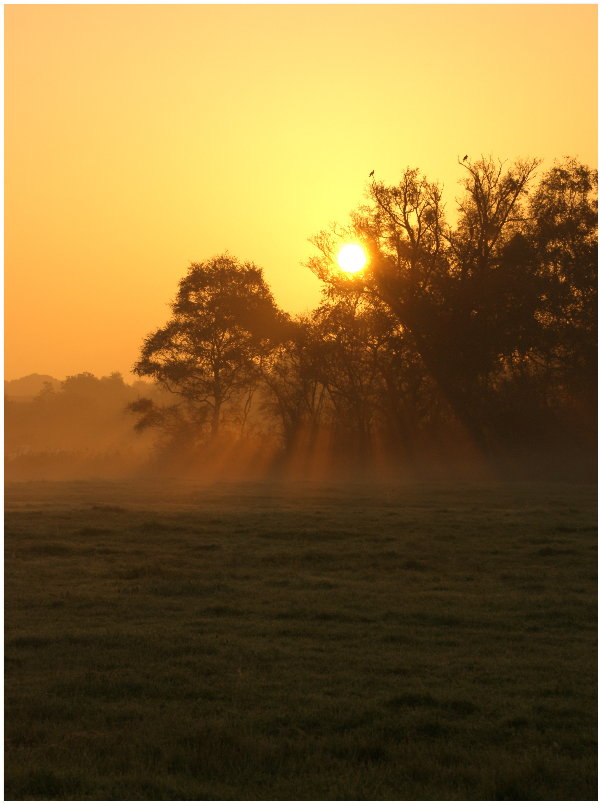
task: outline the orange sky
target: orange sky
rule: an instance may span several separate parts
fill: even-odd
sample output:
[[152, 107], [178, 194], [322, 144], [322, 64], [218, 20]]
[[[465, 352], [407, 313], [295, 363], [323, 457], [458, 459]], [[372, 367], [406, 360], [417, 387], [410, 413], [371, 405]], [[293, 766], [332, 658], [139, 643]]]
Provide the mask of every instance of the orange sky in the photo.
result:
[[318, 282], [302, 264], [313, 251], [306, 239], [335, 220], [343, 222], [362, 200], [369, 170], [385, 181], [395, 181], [406, 166], [415, 166], [446, 185], [448, 202], [458, 195], [458, 155], [538, 156], [549, 166], [555, 156], [571, 155], [597, 165], [597, 8], [593, 5], [271, 5], [267, 6], [197, 5], [5, 5], [5, 369], [7, 379], [38, 371], [60, 378], [86, 370], [101, 374], [130, 371], [144, 336], [167, 320], [169, 303], [189, 264], [225, 251], [261, 266], [280, 305], [292, 313], [310, 308], [318, 301]]

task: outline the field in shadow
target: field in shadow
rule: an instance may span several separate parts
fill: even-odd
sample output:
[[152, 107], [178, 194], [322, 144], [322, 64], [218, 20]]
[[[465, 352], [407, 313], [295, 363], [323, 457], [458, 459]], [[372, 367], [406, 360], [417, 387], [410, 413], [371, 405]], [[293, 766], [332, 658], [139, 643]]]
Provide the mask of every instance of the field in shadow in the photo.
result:
[[496, 484], [451, 486], [173, 485], [97, 483], [9, 483], [6, 494], [6, 730], [5, 797], [11, 799], [304, 800], [596, 799], [596, 495], [594, 486]]

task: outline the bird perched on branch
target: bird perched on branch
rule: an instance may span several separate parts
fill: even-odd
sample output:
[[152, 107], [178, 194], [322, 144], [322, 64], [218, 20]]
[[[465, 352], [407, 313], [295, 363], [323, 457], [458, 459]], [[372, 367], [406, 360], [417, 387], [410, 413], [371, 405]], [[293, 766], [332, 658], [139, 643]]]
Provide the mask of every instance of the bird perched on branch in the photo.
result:
[[374, 175], [374, 170], [373, 170], [369, 173], [369, 177], [373, 177]]
[[465, 155], [462, 160], [463, 162], [467, 160], [468, 159], [468, 155]]

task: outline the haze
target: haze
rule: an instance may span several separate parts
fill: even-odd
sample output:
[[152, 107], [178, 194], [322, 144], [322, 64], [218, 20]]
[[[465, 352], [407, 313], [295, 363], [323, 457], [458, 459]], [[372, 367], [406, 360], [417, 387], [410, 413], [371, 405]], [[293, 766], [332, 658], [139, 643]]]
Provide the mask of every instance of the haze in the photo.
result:
[[408, 164], [453, 189], [460, 174], [456, 157], [492, 153], [508, 160], [521, 156], [542, 157], [545, 167], [567, 153], [595, 166], [597, 137], [596, 6], [493, 6], [28, 6], [5, 8], [5, 151], [6, 376], [10, 379], [34, 372], [61, 377], [87, 370], [98, 375], [130, 371], [145, 335], [166, 320], [177, 283], [190, 263], [225, 251], [261, 266], [279, 304], [290, 313], [312, 308], [319, 298], [319, 282], [303, 264], [314, 250], [306, 239], [333, 221], [343, 221], [361, 201], [371, 169], [382, 180], [395, 182]]
[[597, 5], [193, 5], [9, 5], [5, 7], [5, 298], [5, 798], [15, 800], [596, 800], [597, 778], [597, 16]]

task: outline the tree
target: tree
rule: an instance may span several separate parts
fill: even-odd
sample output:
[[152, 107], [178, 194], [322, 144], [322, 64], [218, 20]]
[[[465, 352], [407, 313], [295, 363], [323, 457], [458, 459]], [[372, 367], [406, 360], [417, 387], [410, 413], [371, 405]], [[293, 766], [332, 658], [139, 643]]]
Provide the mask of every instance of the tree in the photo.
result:
[[[488, 444], [481, 397], [488, 391], [489, 380], [500, 359], [522, 344], [524, 333], [534, 327], [534, 308], [532, 301], [537, 291], [532, 272], [531, 250], [520, 234], [523, 224], [521, 205], [537, 162], [520, 162], [507, 169], [503, 163], [487, 158], [475, 163], [461, 163], [467, 173], [464, 183], [465, 195], [459, 205], [458, 223], [453, 229], [446, 222], [440, 187], [420, 176], [418, 169], [407, 169], [397, 187], [378, 182], [370, 184], [369, 204], [360, 209], [353, 218], [353, 232], [367, 244], [371, 263], [362, 280], [366, 289], [392, 312], [408, 347], [416, 353], [456, 415], [483, 448]], [[328, 234], [322, 232], [314, 241], [322, 255], [309, 263], [313, 271], [334, 286], [342, 286], [330, 267], [338, 231]], [[515, 270], [522, 272], [518, 283], [514, 283]], [[507, 325], [507, 317], [520, 325]]]
[[312, 318], [315, 335], [314, 363], [316, 375], [328, 394], [332, 407], [334, 432], [337, 437], [339, 453], [349, 455], [352, 451], [362, 467], [368, 462], [373, 443], [373, 433], [380, 411], [380, 404], [384, 391], [380, 357], [393, 334], [389, 314], [381, 304], [375, 305], [367, 293], [358, 289], [353, 293], [330, 294], [314, 312]]
[[[260, 361], [284, 335], [289, 320], [279, 311], [267, 286], [260, 268], [251, 263], [241, 263], [225, 254], [201, 263], [192, 263], [187, 274], [180, 282], [177, 296], [171, 307], [173, 314], [167, 324], [148, 336], [143, 345], [140, 358], [133, 368], [136, 374], [153, 378], [166, 389], [178, 396], [188, 418], [201, 430], [208, 422], [211, 437], [215, 438], [219, 432], [224, 406], [244, 394], [251, 393], [257, 378]], [[161, 416], [150, 416], [151, 421], [160, 422]], [[146, 408], [142, 413], [147, 417], [150, 411]]]
[[289, 457], [297, 449], [303, 437], [312, 440], [317, 432], [321, 422], [325, 400], [325, 389], [320, 380], [320, 373], [316, 366], [316, 353], [318, 348], [317, 335], [311, 317], [297, 317], [290, 325], [288, 338], [277, 346], [261, 364], [261, 377], [266, 396], [263, 406], [264, 411], [279, 422], [285, 452]]
[[529, 232], [545, 283], [538, 316], [544, 335], [541, 349], [545, 358], [554, 362], [563, 384], [585, 386], [585, 393], [594, 395], [597, 369], [597, 216], [598, 173], [573, 159], [566, 159], [556, 165], [543, 176], [531, 200], [531, 212]]

